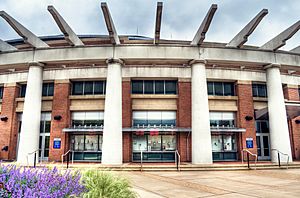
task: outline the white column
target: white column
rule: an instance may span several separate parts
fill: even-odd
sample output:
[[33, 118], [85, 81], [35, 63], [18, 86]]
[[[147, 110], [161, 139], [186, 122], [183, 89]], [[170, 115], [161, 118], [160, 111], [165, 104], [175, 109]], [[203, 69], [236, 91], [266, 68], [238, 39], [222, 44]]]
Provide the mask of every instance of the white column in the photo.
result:
[[121, 60], [115, 59], [110, 59], [107, 61], [108, 65], [107, 73], [106, 90], [105, 101], [104, 124], [103, 138], [102, 153], [102, 164], [106, 164], [117, 165], [122, 164], [122, 73], [121, 75], [122, 64]]
[[208, 100], [207, 85], [206, 72], [204, 63], [195, 63], [191, 65], [192, 69], [192, 164], [212, 164], [212, 156], [211, 135], [210, 129], [209, 110]]
[[[291, 149], [289, 135], [289, 131], [287, 121], [286, 111], [283, 93], [280, 72], [280, 65], [276, 64], [272, 64], [265, 67], [266, 71], [267, 84], [268, 102], [269, 123], [270, 133], [270, 141], [271, 149], [277, 149], [282, 152], [288, 154], [290, 157], [290, 161], [292, 161]], [[271, 150], [271, 158], [272, 162], [278, 162], [277, 152]], [[287, 160], [287, 158], [281, 155], [281, 160], [282, 162]]]
[[[35, 151], [39, 149], [40, 122], [41, 113], [42, 95], [43, 71], [43, 66], [38, 63], [29, 63], [29, 70], [28, 75], [26, 92], [23, 111], [22, 119], [22, 123], [19, 143], [18, 154], [17, 162], [21, 164], [27, 164], [27, 156], [28, 156], [28, 161], [29, 165], [33, 165], [34, 161], [34, 155], [29, 155], [27, 154]], [[37, 155], [37, 163], [38, 161], [38, 153]]]

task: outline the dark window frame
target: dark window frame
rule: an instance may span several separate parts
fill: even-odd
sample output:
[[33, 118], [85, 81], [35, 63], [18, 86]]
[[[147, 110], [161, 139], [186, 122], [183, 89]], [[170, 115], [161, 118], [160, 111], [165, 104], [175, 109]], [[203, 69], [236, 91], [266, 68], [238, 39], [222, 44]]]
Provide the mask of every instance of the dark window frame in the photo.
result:
[[[131, 83], [131, 94], [143, 94], [147, 95], [151, 94], [160, 95], [177, 95], [178, 93], [178, 81], [176, 80], [132, 80]], [[163, 93], [160, 89], [159, 93], [156, 92], [156, 89], [158, 82], [162, 83], [163, 81]], [[152, 82], [152, 91], [146, 91], [145, 88], [146, 88], [145, 83], [149, 83]], [[168, 90], [166, 84], [169, 83], [174, 83], [175, 87], [175, 91], [174, 89]], [[140, 90], [141, 88], [142, 86], [142, 90]]]
[[[207, 91], [208, 95], [217, 96], [236, 96], [235, 83], [233, 82], [224, 82], [212, 81], [208, 81], [207, 84]], [[219, 87], [220, 85], [222, 89], [221, 92], [216, 93], [216, 88], [217, 84]], [[227, 86], [230, 85], [231, 90], [230, 92], [232, 93], [226, 92], [225, 87]]]
[[3, 99], [4, 89], [4, 87], [0, 86], [0, 99]]
[[[268, 97], [267, 92], [267, 85], [262, 83], [252, 83], [252, 93], [253, 97], [259, 97], [266, 98]], [[262, 94], [259, 92], [261, 91], [265, 92]]]
[[[54, 95], [54, 82], [50, 82], [48, 83], [43, 83], [42, 94], [43, 97], [52, 96]], [[44, 89], [46, 89], [46, 92], [44, 92]]]
[[24, 98], [26, 94], [27, 86], [27, 84], [21, 84], [20, 87], [19, 97], [22, 98]]
[[[98, 81], [74, 81], [72, 82], [71, 91], [71, 95], [105, 95], [106, 91], [106, 81], [104, 80], [100, 80]], [[87, 82], [88, 83], [92, 83], [92, 91], [87, 93], [85, 90]], [[78, 91], [75, 91], [75, 84], [80, 85], [82, 90]], [[99, 87], [100, 85], [102, 90], [95, 89], [96, 84], [98, 84]]]

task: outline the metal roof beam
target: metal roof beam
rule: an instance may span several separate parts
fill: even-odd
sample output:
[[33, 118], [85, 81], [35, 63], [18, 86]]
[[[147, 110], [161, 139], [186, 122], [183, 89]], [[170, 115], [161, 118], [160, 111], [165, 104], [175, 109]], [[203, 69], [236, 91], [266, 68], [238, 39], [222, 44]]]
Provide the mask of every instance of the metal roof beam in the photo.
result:
[[276, 51], [276, 50], [285, 45], [287, 40], [289, 39], [299, 30], [300, 26], [300, 21], [297, 21], [297, 22], [288, 28], [272, 39], [260, 47], [259, 49], [268, 50]]
[[43, 41], [30, 31], [8, 14], [4, 11], [0, 11], [0, 16], [7, 21], [8, 24], [23, 38], [25, 42], [29, 44], [35, 48], [46, 48], [50, 47]]
[[155, 31], [154, 40], [154, 44], [158, 44], [160, 39], [160, 35], [161, 25], [162, 14], [163, 2], [157, 2], [156, 16]]
[[4, 41], [0, 39], [0, 52], [5, 52], [14, 51], [18, 50], [18, 49]]
[[253, 32], [263, 18], [265, 16], [268, 14], [268, 10], [267, 9], [263, 9], [238, 33], [226, 46], [227, 47], [233, 47], [240, 48], [242, 45], [248, 41], [248, 38]]
[[75, 46], [82, 46], [84, 45], [82, 41], [79, 38], [74, 32], [64, 19], [54, 7], [55, 6], [49, 5], [48, 8], [48, 10], [51, 14], [59, 28], [64, 35], [65, 38], [70, 45]]
[[106, 2], [102, 2], [101, 5], [102, 10], [106, 24], [108, 32], [109, 32], [109, 36], [112, 44], [115, 45], [120, 45], [120, 41], [114, 25], [112, 18], [110, 13]]
[[206, 32], [207, 32], [212, 20], [215, 13], [217, 9], [217, 4], [212, 4], [207, 14], [201, 24], [195, 36], [190, 44], [193, 45], [201, 45], [203, 42], [204, 41]]

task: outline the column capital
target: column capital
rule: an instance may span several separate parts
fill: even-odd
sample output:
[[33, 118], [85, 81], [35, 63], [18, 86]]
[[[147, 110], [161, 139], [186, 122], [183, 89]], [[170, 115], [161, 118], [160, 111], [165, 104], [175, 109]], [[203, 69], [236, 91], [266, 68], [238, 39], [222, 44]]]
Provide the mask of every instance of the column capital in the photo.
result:
[[266, 70], [270, 68], [281, 68], [281, 64], [275, 63], [270, 63], [272, 64], [265, 65], [264, 68]]
[[108, 58], [106, 61], [107, 64], [120, 63], [118, 64], [124, 65], [124, 61], [120, 59], [116, 58]]
[[33, 66], [44, 67], [45, 65], [45, 64], [38, 62], [28, 62], [28, 66], [30, 67]]
[[194, 59], [188, 62], [190, 63], [188, 63], [191, 67], [193, 64], [200, 63], [201, 63], [206, 65], [208, 62], [206, 59]]

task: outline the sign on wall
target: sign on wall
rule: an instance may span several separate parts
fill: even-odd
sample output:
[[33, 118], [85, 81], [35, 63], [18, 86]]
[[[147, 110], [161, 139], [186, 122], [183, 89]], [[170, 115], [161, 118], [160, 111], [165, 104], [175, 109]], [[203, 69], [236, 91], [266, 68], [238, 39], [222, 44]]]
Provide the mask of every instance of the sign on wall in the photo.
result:
[[56, 149], [60, 149], [61, 147], [61, 138], [54, 138], [53, 144], [53, 148]]
[[246, 138], [246, 148], [253, 148], [253, 138]]

